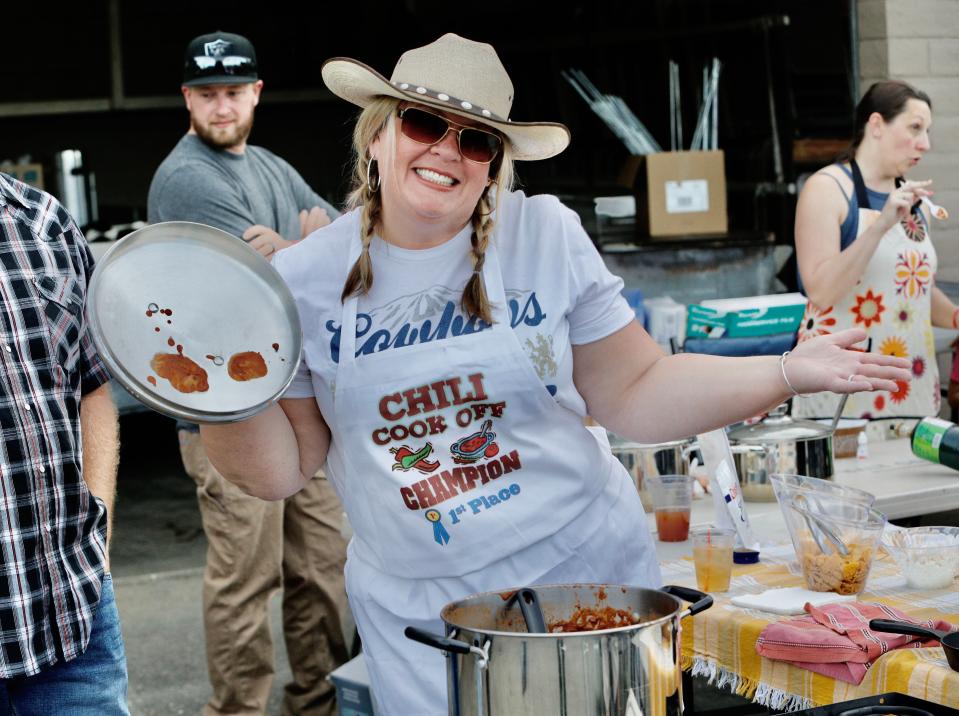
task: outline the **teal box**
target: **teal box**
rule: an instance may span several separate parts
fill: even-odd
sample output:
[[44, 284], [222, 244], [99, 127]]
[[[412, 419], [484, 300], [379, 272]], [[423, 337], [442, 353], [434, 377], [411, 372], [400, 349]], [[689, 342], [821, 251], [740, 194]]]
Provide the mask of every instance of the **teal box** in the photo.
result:
[[749, 337], [792, 332], [798, 330], [805, 310], [805, 304], [794, 304], [747, 310], [733, 311], [726, 313], [726, 337]]
[[688, 306], [687, 315], [687, 324], [686, 337], [701, 338], [717, 338], [723, 336], [726, 332], [726, 312], [694, 304]]

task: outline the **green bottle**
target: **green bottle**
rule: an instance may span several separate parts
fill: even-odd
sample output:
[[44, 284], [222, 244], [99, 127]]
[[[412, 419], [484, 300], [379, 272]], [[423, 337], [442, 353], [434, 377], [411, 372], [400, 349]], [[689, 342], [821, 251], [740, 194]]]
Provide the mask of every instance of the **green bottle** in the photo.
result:
[[938, 418], [928, 417], [922, 419], [913, 430], [911, 438], [911, 447], [914, 454], [921, 458], [959, 470], [959, 427], [954, 423]]

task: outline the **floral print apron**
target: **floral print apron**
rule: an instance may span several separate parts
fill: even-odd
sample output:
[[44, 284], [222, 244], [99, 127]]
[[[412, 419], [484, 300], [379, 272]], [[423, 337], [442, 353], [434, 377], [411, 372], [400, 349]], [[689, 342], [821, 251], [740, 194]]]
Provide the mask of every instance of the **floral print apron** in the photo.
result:
[[[844, 417], [865, 418], [919, 417], [937, 414], [940, 406], [940, 387], [931, 320], [931, 298], [937, 264], [937, 256], [924, 222], [917, 213], [911, 213], [882, 237], [863, 275], [847, 296], [832, 306], [820, 309], [809, 301], [798, 334], [798, 342], [854, 327], [863, 328], [871, 341], [871, 352], [911, 359], [912, 381], [899, 381], [897, 391], [877, 391], [850, 395], [843, 411]], [[813, 395], [794, 398], [793, 416], [826, 418], [835, 414], [840, 396], [829, 391]], [[857, 166], [853, 163], [853, 178], [859, 207], [858, 238], [878, 217], [880, 212], [869, 208], [865, 186]]]

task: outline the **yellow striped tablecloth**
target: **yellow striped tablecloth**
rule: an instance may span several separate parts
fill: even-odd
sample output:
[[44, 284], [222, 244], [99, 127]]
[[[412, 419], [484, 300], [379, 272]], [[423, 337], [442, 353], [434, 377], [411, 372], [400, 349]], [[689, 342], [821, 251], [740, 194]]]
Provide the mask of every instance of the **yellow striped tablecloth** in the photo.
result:
[[[682, 667], [769, 708], [792, 711], [890, 692], [900, 692], [948, 706], [959, 707], [959, 674], [950, 668], [940, 647], [924, 649], [897, 649], [884, 655], [875, 662], [860, 685], [849, 684], [781, 662], [762, 657], [756, 652], [755, 644], [763, 628], [774, 620], [796, 618], [732, 606], [729, 599], [741, 594], [757, 594], [772, 588], [806, 586], [791, 545], [763, 547], [759, 565], [734, 565], [732, 586], [728, 593], [714, 594], [715, 604], [708, 610], [682, 621]], [[860, 601], [879, 602], [895, 607], [917, 619], [938, 618], [959, 625], [959, 582], [943, 590], [923, 591], [908, 589], [893, 559], [880, 549]], [[664, 583], [695, 587], [694, 567], [691, 558], [662, 563]]]

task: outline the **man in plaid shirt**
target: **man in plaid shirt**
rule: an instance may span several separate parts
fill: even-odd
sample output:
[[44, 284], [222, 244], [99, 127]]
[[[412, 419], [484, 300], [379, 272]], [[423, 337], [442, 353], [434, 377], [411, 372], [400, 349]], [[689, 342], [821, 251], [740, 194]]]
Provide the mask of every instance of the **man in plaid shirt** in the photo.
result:
[[93, 262], [85, 240], [67, 211], [52, 197], [0, 172], [0, 508], [0, 714], [126, 715], [127, 668], [107, 553], [118, 457], [118, 423], [108, 384], [109, 375], [97, 355], [87, 331], [83, 304]]

